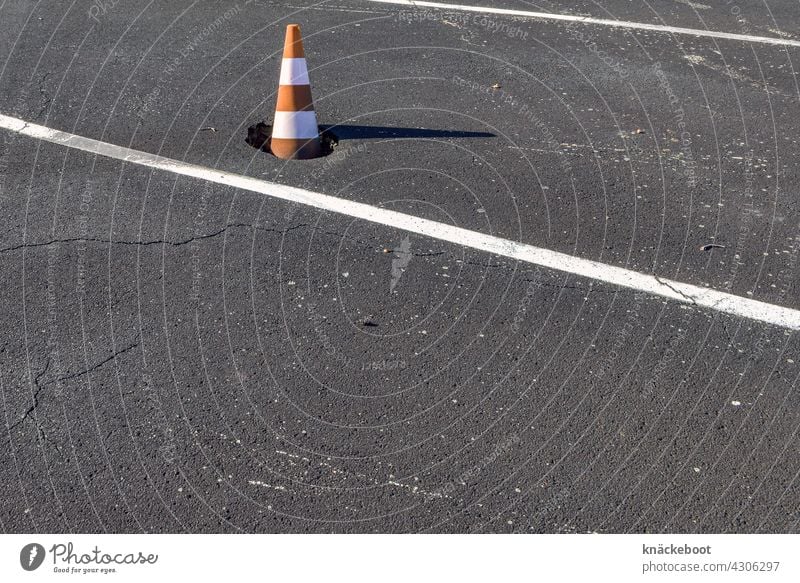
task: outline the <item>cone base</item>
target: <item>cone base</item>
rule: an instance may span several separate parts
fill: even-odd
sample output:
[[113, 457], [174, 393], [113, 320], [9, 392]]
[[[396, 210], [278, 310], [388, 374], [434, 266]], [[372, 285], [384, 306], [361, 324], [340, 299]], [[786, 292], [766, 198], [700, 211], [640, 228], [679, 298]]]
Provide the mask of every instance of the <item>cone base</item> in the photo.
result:
[[273, 137], [270, 142], [270, 149], [272, 154], [281, 159], [288, 160], [306, 160], [321, 157], [323, 153], [320, 138], [318, 137], [311, 139], [297, 139], [275, 138]]

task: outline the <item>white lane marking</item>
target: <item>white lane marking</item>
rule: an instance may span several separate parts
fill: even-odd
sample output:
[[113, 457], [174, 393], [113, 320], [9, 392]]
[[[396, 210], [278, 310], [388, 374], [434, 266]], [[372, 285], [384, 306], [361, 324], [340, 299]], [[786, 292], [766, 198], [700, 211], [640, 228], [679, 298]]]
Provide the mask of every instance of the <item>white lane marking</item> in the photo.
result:
[[276, 111], [274, 116], [272, 133], [272, 137], [276, 138], [295, 139], [309, 139], [317, 137], [319, 133], [315, 111]]
[[403, 5], [413, 7], [426, 7], [454, 11], [464, 11], [522, 17], [565, 21], [651, 31], [716, 38], [786, 46], [800, 46], [800, 41], [784, 38], [765, 37], [708, 30], [677, 27], [662, 25], [587, 17], [565, 14], [507, 9], [442, 3], [436, 2], [409, 0], [365, 0], [376, 3]]
[[0, 127], [22, 135], [79, 150], [155, 169], [237, 188], [414, 233], [435, 239], [559, 271], [565, 272], [712, 310], [800, 331], [800, 311], [689, 284], [683, 283], [545, 249], [386, 209], [310, 191], [188, 163], [28, 123], [20, 119], [0, 115]]
[[305, 58], [283, 58], [280, 71], [279, 85], [310, 85], [306, 60]]

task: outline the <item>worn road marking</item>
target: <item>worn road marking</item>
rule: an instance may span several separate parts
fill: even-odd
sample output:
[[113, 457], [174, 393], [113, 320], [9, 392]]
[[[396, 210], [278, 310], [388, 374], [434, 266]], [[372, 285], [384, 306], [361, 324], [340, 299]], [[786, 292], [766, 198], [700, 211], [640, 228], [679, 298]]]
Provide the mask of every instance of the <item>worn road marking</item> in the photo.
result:
[[486, 7], [411, 0], [365, 0], [376, 3], [403, 5], [413, 7], [423, 7], [454, 11], [461, 11], [563, 21], [641, 30], [733, 40], [785, 46], [793, 46], [800, 47], [800, 41], [785, 38], [767, 37], [679, 27], [596, 18], [565, 14], [507, 9], [491, 7]]
[[414, 233], [435, 239], [559, 271], [635, 290], [708, 309], [796, 330], [800, 329], [800, 311], [702, 287], [670, 280], [510, 240], [386, 209], [310, 191], [188, 163], [32, 124], [16, 118], [0, 115], [0, 127], [22, 135], [79, 150], [155, 169], [237, 188]]

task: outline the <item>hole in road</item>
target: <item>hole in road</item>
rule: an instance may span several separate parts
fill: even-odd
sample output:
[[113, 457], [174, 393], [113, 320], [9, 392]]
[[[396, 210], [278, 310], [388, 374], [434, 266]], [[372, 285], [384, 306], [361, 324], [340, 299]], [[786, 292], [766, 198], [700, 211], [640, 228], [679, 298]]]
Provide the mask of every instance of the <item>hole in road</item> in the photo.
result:
[[[270, 144], [272, 130], [272, 126], [263, 122], [261, 122], [253, 126], [248, 127], [248, 132], [245, 141], [252, 147], [272, 155]], [[330, 155], [334, 150], [338, 144], [339, 140], [336, 134], [330, 128], [320, 127], [320, 138], [322, 149], [322, 157]]]

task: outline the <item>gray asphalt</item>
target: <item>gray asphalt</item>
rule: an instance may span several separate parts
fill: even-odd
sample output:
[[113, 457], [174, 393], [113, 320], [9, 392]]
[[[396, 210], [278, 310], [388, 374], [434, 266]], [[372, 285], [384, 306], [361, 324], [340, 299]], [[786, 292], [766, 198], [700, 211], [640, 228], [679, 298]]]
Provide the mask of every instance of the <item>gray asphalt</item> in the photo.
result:
[[[221, 186], [83, 153], [0, 131], [0, 323], [0, 408], [0, 529], [15, 532], [800, 532], [800, 393], [797, 387], [800, 339], [787, 330], [484, 254], [466, 248]], [[800, 240], [797, 48], [488, 15], [488, 19], [352, 0], [321, 3], [273, 1], [70, 4], [45, 1], [0, 4], [0, 113], [107, 142], [401, 211], [571, 254], [798, 309], [796, 278]], [[271, 119], [285, 26], [301, 23], [318, 116], [341, 138], [335, 154], [321, 160], [284, 163], [245, 144], [248, 126]], [[800, 18], [789, 0], [738, 7], [662, 0], [639, 8], [619, 0], [582, 5], [560, 2], [472, 2], [477, 5], [578, 14], [771, 37], [800, 38]]]

